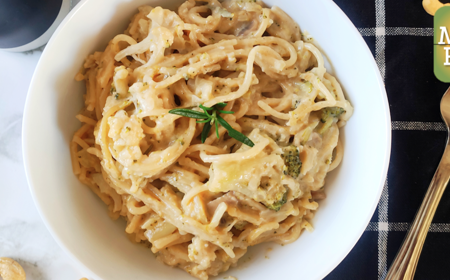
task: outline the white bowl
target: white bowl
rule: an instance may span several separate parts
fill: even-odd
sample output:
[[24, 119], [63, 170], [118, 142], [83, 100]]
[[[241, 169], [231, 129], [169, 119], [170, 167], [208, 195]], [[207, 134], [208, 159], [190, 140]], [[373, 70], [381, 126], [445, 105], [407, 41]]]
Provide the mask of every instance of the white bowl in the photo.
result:
[[[141, 4], [160, 5], [166, 8], [175, 8], [183, 0], [84, 0], [70, 13], [57, 30], [46, 47], [38, 64], [28, 93], [23, 124], [23, 149], [24, 161], [30, 189], [44, 222], [58, 243], [85, 271], [86, 275], [95, 279], [193, 279], [186, 272], [163, 265], [157, 261], [150, 250], [129, 242], [124, 232], [125, 222], [111, 220], [107, 214], [107, 208], [88, 188], [82, 185], [72, 173], [69, 149], [69, 142], [80, 123], [74, 117], [82, 107], [82, 96], [85, 84], [74, 81], [74, 76], [80, 68], [86, 56], [96, 50], [103, 50], [109, 40], [126, 28], [130, 18]], [[231, 275], [243, 280], [260, 279], [321, 279], [336, 267], [350, 251], [362, 234], [376, 208], [386, 177], [390, 153], [391, 136], [389, 108], [383, 82], [371, 53], [359, 33], [342, 11], [330, 0], [266, 0], [268, 6], [276, 4], [284, 10], [316, 39], [324, 53], [332, 63], [328, 68], [331, 73], [337, 76], [355, 109], [355, 113], [345, 128], [343, 137], [345, 149], [343, 164], [327, 178], [327, 199], [322, 202], [313, 223], [315, 229], [312, 233], [304, 232], [296, 242], [282, 247], [274, 244], [263, 244], [250, 249], [239, 266], [218, 277]], [[270, 247], [274, 249], [270, 253], [266, 249]]]

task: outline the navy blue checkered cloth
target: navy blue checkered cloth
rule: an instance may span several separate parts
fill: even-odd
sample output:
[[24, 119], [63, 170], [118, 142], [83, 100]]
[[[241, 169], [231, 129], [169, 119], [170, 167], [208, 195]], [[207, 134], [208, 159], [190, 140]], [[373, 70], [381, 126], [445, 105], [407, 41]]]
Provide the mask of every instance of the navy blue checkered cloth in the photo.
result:
[[[420, 205], [444, 150], [446, 138], [446, 129], [441, 119], [439, 106], [441, 97], [449, 85], [438, 81], [433, 74], [433, 18], [424, 11], [420, 0], [334, 0], [353, 22], [365, 40], [372, 52], [384, 78], [391, 110], [392, 126], [392, 151], [388, 177], [378, 207], [365, 232], [354, 248], [336, 269], [325, 278], [326, 280], [343, 279], [347, 280], [358, 279], [368, 280], [375, 279], [384, 279], [393, 260]], [[417, 269], [415, 279], [420, 280], [431, 280], [450, 279], [450, 189], [446, 189], [428, 234]]]

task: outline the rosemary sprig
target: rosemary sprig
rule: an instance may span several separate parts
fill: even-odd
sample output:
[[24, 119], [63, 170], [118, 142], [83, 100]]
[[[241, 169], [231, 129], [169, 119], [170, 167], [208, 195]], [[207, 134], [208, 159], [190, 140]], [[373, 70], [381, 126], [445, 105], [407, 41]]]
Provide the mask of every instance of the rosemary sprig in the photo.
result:
[[232, 128], [219, 114], [231, 114], [235, 113], [231, 111], [227, 111], [221, 110], [228, 104], [224, 103], [219, 103], [211, 107], [208, 107], [201, 105], [198, 106], [205, 112], [201, 112], [189, 109], [173, 109], [169, 111], [169, 113], [191, 118], [197, 119], [197, 123], [205, 123], [203, 130], [201, 134], [201, 139], [202, 143], [204, 143], [209, 134], [211, 129], [213, 125], [215, 125], [216, 135], [219, 139], [219, 129], [218, 124], [222, 125], [228, 132], [229, 136], [239, 141], [248, 146], [253, 147], [254, 143], [250, 139], [240, 132]]

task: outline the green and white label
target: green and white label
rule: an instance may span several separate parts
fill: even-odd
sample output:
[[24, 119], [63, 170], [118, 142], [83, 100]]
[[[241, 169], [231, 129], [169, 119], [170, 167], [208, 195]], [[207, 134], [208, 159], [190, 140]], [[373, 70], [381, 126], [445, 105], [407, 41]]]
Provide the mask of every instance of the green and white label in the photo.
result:
[[436, 77], [441, 81], [446, 83], [450, 83], [450, 34], [449, 36], [450, 28], [450, 6], [444, 6], [437, 11], [434, 18], [434, 72]]

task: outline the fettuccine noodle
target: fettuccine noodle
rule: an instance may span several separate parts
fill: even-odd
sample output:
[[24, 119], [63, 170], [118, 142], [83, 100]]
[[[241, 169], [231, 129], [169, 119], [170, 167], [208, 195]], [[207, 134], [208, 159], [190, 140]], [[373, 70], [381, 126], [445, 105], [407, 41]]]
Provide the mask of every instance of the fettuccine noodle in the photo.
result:
[[[75, 134], [70, 147], [74, 174], [108, 205], [111, 218], [125, 217], [127, 224], [126, 231], [133, 241], [147, 245], [166, 264], [183, 269], [201, 280], [228, 270], [246, 253], [247, 247], [263, 242], [273, 241], [283, 244], [295, 241], [304, 229], [312, 230], [311, 220], [318, 207], [317, 200], [326, 198], [323, 189], [327, 172], [339, 166], [343, 151], [339, 138], [339, 130], [352, 115], [353, 110], [336, 79], [325, 71], [323, 56], [312, 43], [310, 36], [302, 34], [298, 25], [278, 7], [266, 8], [262, 3], [251, 0], [234, 0], [197, 2], [190, 0], [180, 6], [177, 13], [158, 7], [142, 6], [133, 18], [127, 30], [111, 40], [105, 50], [89, 55], [75, 79], [86, 82], [85, 107], [76, 118], [84, 124]], [[200, 138], [204, 124], [193, 119], [169, 113], [174, 108], [197, 109], [199, 105], [212, 106], [220, 102], [228, 103], [223, 110], [235, 112], [221, 115], [230, 126], [250, 138], [254, 145], [250, 147], [228, 136], [226, 127], [218, 126], [219, 139], [213, 128], [203, 144]]]

